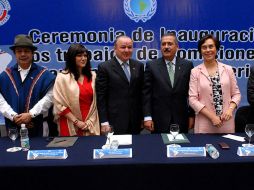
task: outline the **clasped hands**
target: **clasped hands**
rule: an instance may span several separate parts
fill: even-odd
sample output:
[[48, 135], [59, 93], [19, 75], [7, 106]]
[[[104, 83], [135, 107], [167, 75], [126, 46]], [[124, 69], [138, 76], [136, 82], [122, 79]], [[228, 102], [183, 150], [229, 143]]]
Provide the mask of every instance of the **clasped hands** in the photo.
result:
[[13, 118], [13, 122], [18, 125], [25, 124], [26, 124], [27, 129], [28, 128], [32, 128], [33, 126], [32, 122], [30, 121], [32, 121], [32, 117], [31, 117], [30, 113], [20, 113], [22, 114], [15, 115]]
[[76, 127], [82, 130], [86, 131], [90, 131], [92, 133], [94, 132], [90, 129], [92, 129], [92, 126], [87, 122], [82, 121], [78, 120], [75, 124]]
[[228, 109], [227, 111], [220, 116], [214, 115], [211, 121], [213, 124], [215, 126], [219, 128], [220, 127], [222, 127], [224, 121], [227, 121], [231, 119], [233, 115], [232, 113], [232, 109]]

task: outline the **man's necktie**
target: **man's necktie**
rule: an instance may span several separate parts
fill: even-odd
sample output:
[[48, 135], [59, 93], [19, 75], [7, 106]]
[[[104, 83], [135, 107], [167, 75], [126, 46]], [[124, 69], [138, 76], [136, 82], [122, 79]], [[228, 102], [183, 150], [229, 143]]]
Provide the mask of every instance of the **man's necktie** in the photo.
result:
[[174, 83], [174, 74], [173, 63], [172, 62], [168, 62], [167, 65], [167, 67], [170, 79], [172, 87], [173, 87]]
[[128, 70], [128, 64], [125, 62], [121, 64], [123, 64], [123, 69], [126, 76], [129, 82], [130, 82], [130, 74]]

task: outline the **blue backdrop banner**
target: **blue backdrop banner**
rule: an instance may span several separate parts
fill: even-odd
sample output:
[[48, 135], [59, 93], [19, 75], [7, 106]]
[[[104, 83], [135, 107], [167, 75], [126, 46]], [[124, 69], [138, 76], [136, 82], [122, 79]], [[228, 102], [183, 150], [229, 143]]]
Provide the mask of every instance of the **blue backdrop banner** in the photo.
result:
[[0, 0], [0, 73], [8, 66], [15, 64], [15, 57], [9, 48], [13, 43], [15, 35], [22, 33], [30, 35], [38, 49], [35, 54], [34, 58], [35, 62], [48, 68], [55, 73], [64, 67], [64, 54], [71, 43], [82, 43], [92, 52], [92, 66], [95, 70], [99, 64], [113, 56], [113, 43], [116, 37], [123, 34], [130, 36], [134, 41], [134, 50], [133, 58], [137, 59], [144, 63], [149, 60], [160, 57], [160, 37], [165, 33], [170, 31], [175, 32], [179, 41], [180, 47], [178, 55], [189, 60], [193, 61], [195, 65], [200, 64], [202, 60], [197, 50], [197, 41], [204, 35], [208, 33], [216, 35], [220, 40], [222, 45], [218, 53], [218, 59], [222, 62], [231, 65], [234, 69], [242, 95], [241, 105], [247, 105], [246, 91], [247, 79], [249, 75], [250, 67], [253, 63], [254, 53], [253, 43], [254, 39], [253, 13], [254, 5], [252, 1], [246, 0], [239, 1], [235, 0], [215, 0], [211, 1], [197, 0], [90, 0], [77, 0], [73, 1], [65, 0], [20, 0], [16, 1], [12, 0]]

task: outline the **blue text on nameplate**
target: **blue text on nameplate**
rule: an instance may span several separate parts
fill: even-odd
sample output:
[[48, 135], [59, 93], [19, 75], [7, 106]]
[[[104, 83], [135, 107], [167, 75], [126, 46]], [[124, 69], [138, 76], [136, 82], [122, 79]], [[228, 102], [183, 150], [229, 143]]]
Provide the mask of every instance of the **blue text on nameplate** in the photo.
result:
[[204, 157], [206, 156], [206, 152], [205, 147], [170, 147], [170, 145], [168, 145], [167, 148], [167, 157]]
[[93, 159], [97, 159], [114, 158], [132, 158], [132, 148], [125, 148], [123, 149], [115, 149], [117, 150], [109, 149], [94, 149], [93, 152]]
[[29, 150], [27, 154], [27, 160], [31, 160], [46, 159], [66, 159], [68, 156], [66, 149], [55, 149], [53, 150]]
[[254, 156], [254, 147], [238, 147], [237, 154], [240, 156]]

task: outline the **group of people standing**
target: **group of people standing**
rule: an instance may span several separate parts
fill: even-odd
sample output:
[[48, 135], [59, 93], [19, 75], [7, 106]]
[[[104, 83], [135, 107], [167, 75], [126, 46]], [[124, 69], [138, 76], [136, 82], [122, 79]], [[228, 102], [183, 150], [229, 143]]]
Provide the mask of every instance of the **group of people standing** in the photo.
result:
[[22, 122], [26, 124], [32, 136], [41, 136], [43, 132], [43, 113], [53, 106], [54, 119], [57, 123], [60, 136], [82, 136], [103, 134], [110, 130], [110, 125], [114, 125], [114, 134], [138, 134], [144, 128], [154, 133], [168, 133], [170, 124], [178, 123], [180, 127], [180, 132], [187, 133], [189, 129], [194, 128], [194, 133], [234, 133], [234, 119], [233, 114], [240, 101], [241, 97], [235, 76], [231, 66], [218, 62], [216, 56], [220, 46], [218, 39], [211, 35], [206, 35], [198, 43], [198, 49], [203, 58], [203, 63], [193, 68], [193, 63], [175, 56], [179, 46], [175, 33], [168, 33], [161, 37], [161, 49], [162, 57], [148, 62], [145, 67], [142, 63], [132, 59], [133, 47], [133, 40], [127, 36], [118, 36], [114, 44], [115, 57], [98, 65], [97, 74], [91, 70], [91, 56], [89, 50], [80, 44], [72, 44], [67, 51], [65, 59], [65, 69], [58, 73], [56, 77], [47, 70], [33, 62], [33, 54], [37, 48], [33, 45], [30, 37], [25, 35], [16, 36], [14, 44], [11, 48], [16, 56], [17, 64], [0, 74], [0, 111], [4, 115], [7, 127], [19, 127]]

